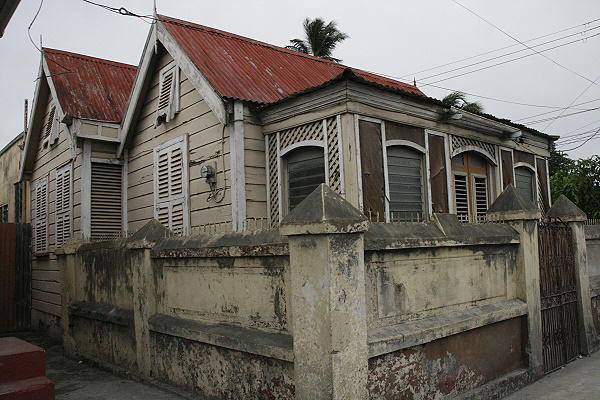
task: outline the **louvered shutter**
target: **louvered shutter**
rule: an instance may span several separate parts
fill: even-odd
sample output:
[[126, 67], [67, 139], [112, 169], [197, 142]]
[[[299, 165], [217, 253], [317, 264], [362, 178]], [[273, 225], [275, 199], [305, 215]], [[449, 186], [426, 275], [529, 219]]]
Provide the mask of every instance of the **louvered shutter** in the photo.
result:
[[475, 201], [475, 217], [477, 222], [482, 222], [486, 220], [486, 215], [488, 207], [488, 201], [487, 178], [483, 177], [473, 176], [473, 186]]
[[72, 184], [72, 172], [71, 165], [69, 164], [57, 170], [56, 175], [56, 182], [55, 201], [56, 205], [55, 218], [55, 241], [56, 247], [63, 245], [69, 238], [71, 234], [72, 208]]
[[455, 174], [454, 178], [455, 200], [456, 214], [458, 218], [461, 222], [469, 222], [469, 200], [467, 180], [467, 176]]
[[297, 149], [287, 157], [287, 179], [288, 185], [287, 189], [288, 203], [288, 211], [292, 210], [321, 184], [325, 182], [325, 168], [324, 153], [321, 148], [309, 147]]
[[389, 203], [390, 219], [393, 222], [406, 221], [421, 221], [423, 218], [423, 206], [422, 165], [422, 154], [409, 148], [395, 146], [387, 148], [387, 162], [389, 194]]
[[119, 236], [122, 231], [122, 166], [117, 164], [101, 163], [92, 163], [91, 184], [91, 238], [97, 240], [111, 239]]
[[35, 253], [44, 253], [48, 251], [48, 237], [47, 224], [48, 202], [48, 180], [46, 176], [37, 180], [34, 190], [34, 210], [33, 214], [34, 218], [33, 229], [33, 247]]
[[159, 78], [159, 90], [158, 105], [156, 119], [156, 126], [163, 122], [170, 122], [179, 108], [179, 68], [174, 63], [170, 63], [160, 71]]
[[154, 167], [155, 185], [155, 218], [164, 225], [175, 232], [184, 232], [188, 227], [187, 180], [187, 148], [185, 136], [169, 142], [155, 149], [155, 163]]
[[54, 106], [53, 105], [49, 113], [44, 133], [44, 139], [48, 138], [50, 137], [53, 130], [53, 126], [56, 125], [54, 121], [55, 117], [56, 107]]

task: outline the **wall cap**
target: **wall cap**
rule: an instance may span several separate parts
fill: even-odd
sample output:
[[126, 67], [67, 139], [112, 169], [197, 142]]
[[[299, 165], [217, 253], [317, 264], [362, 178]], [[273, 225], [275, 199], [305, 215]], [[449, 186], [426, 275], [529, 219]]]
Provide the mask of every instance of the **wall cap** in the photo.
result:
[[586, 214], [562, 193], [561, 196], [557, 199], [549, 210], [546, 214], [548, 218], [555, 219], [559, 220], [563, 222], [582, 222], [587, 220]]
[[509, 184], [493, 203], [489, 206], [487, 213], [488, 220], [495, 221], [522, 220], [526, 220], [541, 219], [541, 212], [532, 202], [525, 199], [521, 196], [513, 185]]

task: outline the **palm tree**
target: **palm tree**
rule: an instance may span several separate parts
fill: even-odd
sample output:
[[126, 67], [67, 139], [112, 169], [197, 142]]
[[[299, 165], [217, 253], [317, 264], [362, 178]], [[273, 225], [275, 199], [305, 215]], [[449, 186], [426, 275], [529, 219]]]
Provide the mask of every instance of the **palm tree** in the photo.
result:
[[306, 18], [303, 23], [305, 35], [305, 39], [296, 39], [290, 40], [291, 45], [285, 47], [303, 53], [312, 55], [336, 62], [340, 62], [342, 60], [332, 57], [332, 53], [337, 45], [349, 37], [346, 33], [340, 32], [337, 28], [335, 20], [327, 23], [321, 18], [310, 19]]
[[470, 112], [479, 113], [483, 113], [484, 109], [482, 104], [478, 102], [467, 102], [465, 93], [458, 91], [454, 91], [449, 94], [443, 98], [442, 102], [448, 106], [453, 106], [464, 110]]

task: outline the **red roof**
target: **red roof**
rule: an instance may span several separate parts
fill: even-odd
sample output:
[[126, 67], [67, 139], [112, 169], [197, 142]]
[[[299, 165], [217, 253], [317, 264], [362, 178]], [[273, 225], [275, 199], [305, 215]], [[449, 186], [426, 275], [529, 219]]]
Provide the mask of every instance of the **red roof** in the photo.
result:
[[[164, 16], [158, 18], [187, 54], [195, 65], [204, 75], [221, 96], [260, 103], [273, 103], [299, 92], [322, 85], [341, 76], [348, 66], [254, 40], [212, 28]], [[357, 69], [351, 68], [354, 73], [369, 82], [419, 95], [425, 95], [415, 86]]]
[[54, 49], [44, 48], [44, 55], [56, 92], [59, 102], [65, 114], [75, 117], [99, 121], [119, 123], [122, 119], [137, 70], [135, 66]]

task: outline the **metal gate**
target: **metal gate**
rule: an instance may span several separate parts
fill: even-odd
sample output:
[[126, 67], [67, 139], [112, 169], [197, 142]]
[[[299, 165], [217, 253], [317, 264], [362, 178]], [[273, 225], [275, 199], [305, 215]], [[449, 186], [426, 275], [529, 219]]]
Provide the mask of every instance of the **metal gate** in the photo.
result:
[[539, 224], [539, 251], [540, 273], [541, 311], [543, 343], [544, 369], [546, 373], [550, 372], [575, 359], [580, 354], [576, 274], [573, 243], [571, 229], [563, 224]]
[[31, 258], [30, 253], [31, 229], [29, 224], [0, 223], [0, 331], [7, 331], [28, 329], [30, 325], [31, 295]]

